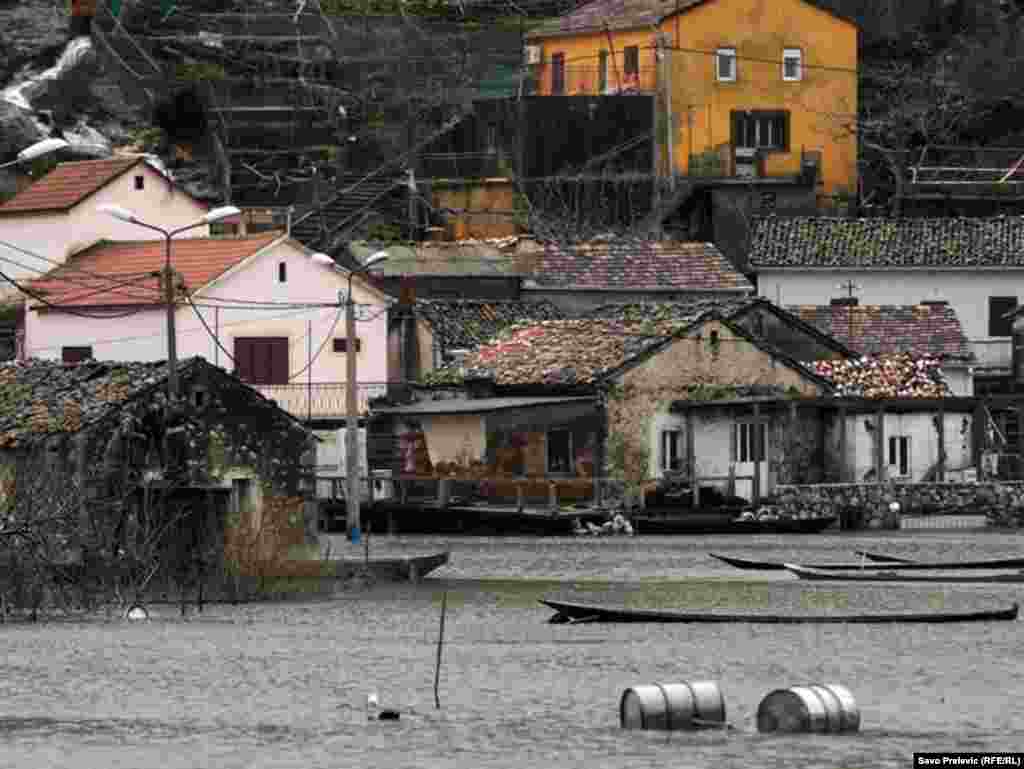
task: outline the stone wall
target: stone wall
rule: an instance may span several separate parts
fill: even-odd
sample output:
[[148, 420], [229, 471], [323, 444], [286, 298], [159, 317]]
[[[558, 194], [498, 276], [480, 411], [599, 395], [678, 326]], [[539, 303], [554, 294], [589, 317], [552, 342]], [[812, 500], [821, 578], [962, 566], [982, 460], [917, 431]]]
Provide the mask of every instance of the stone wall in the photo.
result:
[[[773, 502], [783, 512], [802, 517], [814, 514], [833, 514], [839, 516], [844, 528], [893, 529], [899, 528], [900, 515], [985, 514], [991, 526], [1016, 528], [1024, 525], [1024, 482], [993, 482], [974, 483], [868, 484], [830, 484], [777, 486]], [[899, 502], [900, 512], [890, 512], [889, 507], [892, 502]]]

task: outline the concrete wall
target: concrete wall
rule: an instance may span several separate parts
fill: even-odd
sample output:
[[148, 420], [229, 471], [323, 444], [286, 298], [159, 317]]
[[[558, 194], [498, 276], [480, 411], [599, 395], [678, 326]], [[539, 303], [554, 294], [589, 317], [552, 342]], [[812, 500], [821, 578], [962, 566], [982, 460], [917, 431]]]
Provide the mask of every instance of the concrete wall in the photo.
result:
[[[176, 309], [178, 358], [198, 355], [231, 371], [236, 337], [289, 337], [289, 374], [306, 369], [311, 353], [316, 356], [307, 374], [313, 383], [337, 383], [347, 381], [345, 352], [334, 352], [332, 339], [346, 337], [345, 320], [338, 307], [254, 310], [224, 299], [272, 302], [338, 302], [338, 290], [347, 290], [347, 278], [331, 269], [316, 263], [291, 242], [280, 241], [224, 275], [197, 295], [195, 299], [209, 332], [189, 306]], [[29, 356], [59, 360], [63, 346], [92, 346], [95, 359], [152, 361], [167, 359], [166, 318], [163, 308], [143, 309], [127, 319], [88, 319], [65, 313], [33, 310], [26, 314], [26, 349]], [[389, 379], [387, 348], [387, 316], [384, 296], [356, 279], [352, 282], [355, 301], [364, 306], [358, 312], [375, 318], [357, 324], [357, 337], [362, 341], [357, 357], [357, 376], [360, 383], [383, 382]], [[286, 263], [287, 283], [278, 283], [278, 264]], [[304, 371], [293, 381], [303, 385], [308, 379]], [[228, 352], [221, 351], [210, 332]]]

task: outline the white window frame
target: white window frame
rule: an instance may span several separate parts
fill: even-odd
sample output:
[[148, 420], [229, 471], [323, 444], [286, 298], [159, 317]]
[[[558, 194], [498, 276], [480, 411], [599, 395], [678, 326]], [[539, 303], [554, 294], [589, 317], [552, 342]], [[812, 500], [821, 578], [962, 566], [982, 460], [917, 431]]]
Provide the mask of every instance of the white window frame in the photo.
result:
[[[796, 48], [785, 48], [783, 52], [782, 67], [782, 80], [789, 82], [797, 82], [802, 80], [803, 71], [802, 60], [802, 49]], [[796, 64], [796, 76], [787, 76], [787, 63], [795, 60]]]
[[[721, 47], [716, 50], [715, 62], [716, 78], [719, 82], [735, 82], [737, 79], [737, 64], [736, 49], [732, 47]], [[731, 62], [730, 73], [725, 77], [722, 73], [722, 62], [727, 59]]]
[[[664, 472], [677, 472], [683, 469], [682, 463], [683, 459], [682, 444], [683, 433], [679, 428], [674, 429], [664, 429], [660, 431], [659, 442], [659, 457], [660, 469]], [[672, 463], [673, 458], [677, 461], [677, 466], [673, 468]]]
[[[765, 422], [740, 421], [735, 424], [736, 461], [740, 463], [750, 463], [757, 461], [764, 461], [766, 454], [767, 431]], [[753, 441], [755, 425], [760, 431], [760, 460], [755, 460], [755, 447]]]
[[886, 460], [888, 478], [907, 478], [911, 476], [912, 470], [911, 437], [906, 435], [894, 435], [888, 436]]

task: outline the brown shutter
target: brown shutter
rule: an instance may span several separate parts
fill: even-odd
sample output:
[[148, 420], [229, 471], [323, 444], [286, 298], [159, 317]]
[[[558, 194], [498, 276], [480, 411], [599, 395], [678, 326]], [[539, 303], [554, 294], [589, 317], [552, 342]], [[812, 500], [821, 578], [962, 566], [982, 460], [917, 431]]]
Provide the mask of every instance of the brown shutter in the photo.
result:
[[289, 375], [288, 364], [288, 338], [266, 338], [253, 337], [249, 338], [235, 338], [235, 374], [250, 384], [287, 384]]

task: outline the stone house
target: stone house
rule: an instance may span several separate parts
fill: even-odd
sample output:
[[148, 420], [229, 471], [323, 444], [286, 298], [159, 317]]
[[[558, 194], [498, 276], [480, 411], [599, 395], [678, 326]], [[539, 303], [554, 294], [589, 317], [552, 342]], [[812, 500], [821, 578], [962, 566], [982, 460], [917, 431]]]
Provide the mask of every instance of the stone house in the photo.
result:
[[750, 251], [750, 265], [757, 275], [758, 292], [777, 303], [788, 305], [821, 305], [825, 300], [853, 292], [864, 305], [913, 305], [944, 300], [957, 316], [972, 355], [974, 393], [1010, 392], [1011, 320], [1007, 314], [1019, 305], [1019, 281], [1024, 273], [1024, 216], [1003, 216], [986, 218], [900, 219], [856, 219], [767, 217], [756, 224]]
[[[69, 548], [111, 557], [120, 552], [136, 555], [157, 541], [171, 549], [174, 569], [199, 557], [209, 569], [223, 566], [226, 561], [244, 570], [254, 563], [284, 559], [290, 547], [316, 543], [316, 508], [303, 483], [304, 463], [313, 461], [315, 438], [298, 421], [244, 382], [198, 357], [178, 363], [179, 401], [166, 411], [167, 367], [165, 362], [86, 362], [74, 365], [38, 360], [0, 364], [0, 469], [4, 479], [2, 502], [9, 514], [31, 515], [32, 494], [46, 494], [54, 509], [76, 510], [78, 524], [65, 532]], [[164, 542], [159, 536], [163, 523], [176, 533]]]
[[[974, 405], [950, 401], [948, 388], [938, 379], [938, 361], [907, 356], [856, 357], [840, 342], [762, 298], [750, 297], [726, 301], [701, 300], [688, 303], [611, 305], [594, 310], [595, 317], [517, 324], [455, 363], [431, 373], [417, 403], [377, 409], [407, 447], [394, 469], [404, 473], [466, 472], [558, 482], [560, 496], [570, 487], [578, 497], [593, 494], [595, 473], [639, 485], [662, 479], [698, 479], [697, 486], [713, 486], [750, 499], [770, 493], [777, 484], [816, 483], [839, 478], [917, 480], [969, 465], [972, 461]], [[880, 417], [880, 398], [889, 403]]]

